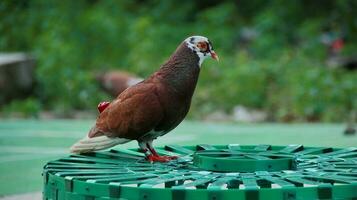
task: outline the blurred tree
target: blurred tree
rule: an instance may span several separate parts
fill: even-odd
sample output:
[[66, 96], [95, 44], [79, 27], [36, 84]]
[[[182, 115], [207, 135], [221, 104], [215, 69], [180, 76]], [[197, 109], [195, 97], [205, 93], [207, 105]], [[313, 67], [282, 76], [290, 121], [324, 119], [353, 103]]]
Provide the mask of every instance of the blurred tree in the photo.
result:
[[357, 52], [357, 18], [356, 14], [357, 0], [320, 0], [316, 1], [300, 0], [272, 0], [268, 1], [254, 0], [211, 0], [202, 2], [198, 0], [168, 1], [129, 0], [113, 1], [80, 0], [76, 1], [28, 0], [1, 0], [0, 5], [0, 51], [28, 51], [35, 55], [38, 61], [36, 72], [37, 87], [30, 104], [25, 100], [26, 105], [43, 105], [43, 109], [50, 109], [65, 113], [75, 109], [95, 109], [97, 102], [110, 98], [100, 91], [92, 75], [94, 71], [102, 71], [114, 68], [130, 71], [144, 77], [154, 71], [171, 53], [180, 41], [192, 34], [205, 35], [211, 39], [222, 60], [219, 64], [208, 62], [204, 66], [190, 116], [200, 118], [215, 110], [223, 110], [229, 113], [237, 104], [268, 111], [271, 120], [313, 120], [336, 121], [342, 120], [343, 114], [356, 105], [352, 99], [356, 99], [357, 83], [357, 73], [346, 73], [342, 71], [326, 69], [325, 62], [328, 57], [326, 47], [320, 42], [322, 33], [341, 34], [346, 38], [346, 44], [342, 54], [349, 55]]

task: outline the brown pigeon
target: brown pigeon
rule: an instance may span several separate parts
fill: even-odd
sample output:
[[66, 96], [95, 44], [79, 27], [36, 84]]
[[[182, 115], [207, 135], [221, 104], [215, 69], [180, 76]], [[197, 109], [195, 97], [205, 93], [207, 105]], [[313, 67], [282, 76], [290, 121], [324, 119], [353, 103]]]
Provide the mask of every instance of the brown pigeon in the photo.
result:
[[104, 73], [101, 73], [96, 76], [96, 78], [102, 88], [113, 97], [116, 97], [126, 89], [131, 86], [136, 84], [137, 83], [142, 81], [143, 79], [139, 77], [124, 71], [117, 71], [112, 70], [114, 71], [108, 71]]
[[104, 108], [97, 118], [95, 126], [89, 131], [88, 136], [74, 144], [71, 148], [71, 152], [76, 153], [82, 153], [100, 150], [104, 149], [133, 140], [137, 140], [140, 148], [145, 153], [147, 160], [152, 162], [157, 161], [162, 162], [166, 162], [176, 158], [176, 157], [158, 155], [154, 149], [152, 143], [156, 138], [164, 135], [172, 130], [180, 124], [185, 117], [189, 110], [192, 96], [194, 92], [202, 63], [208, 56], [218, 61], [218, 56], [213, 50], [212, 44], [206, 37], [200, 36], [191, 36], [184, 40], [178, 47], [168, 60], [153, 74], [145, 80], [130, 87], [123, 92], [113, 101]]

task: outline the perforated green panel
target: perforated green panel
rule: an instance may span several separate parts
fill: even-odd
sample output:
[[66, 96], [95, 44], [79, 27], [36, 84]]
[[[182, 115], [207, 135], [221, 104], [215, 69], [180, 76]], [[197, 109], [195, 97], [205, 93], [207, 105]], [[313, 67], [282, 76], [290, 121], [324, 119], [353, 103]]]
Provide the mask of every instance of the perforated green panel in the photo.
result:
[[228, 200], [247, 199], [251, 200], [266, 199], [346, 199], [357, 198], [357, 148], [350, 148], [342, 149], [319, 147], [305, 147], [301, 145], [278, 146], [264, 145], [231, 145], [214, 146], [208, 145], [186, 146], [177, 146], [173, 145], [157, 148], [159, 153], [166, 155], [178, 155], [181, 159], [167, 163], [149, 163], [144, 159], [144, 155], [136, 149], [124, 150], [116, 150], [78, 155], [74, 155], [49, 162], [44, 168], [44, 199], [81, 199], [85, 200], [110, 199], [122, 199], [165, 200], [201, 199], [218, 200]]

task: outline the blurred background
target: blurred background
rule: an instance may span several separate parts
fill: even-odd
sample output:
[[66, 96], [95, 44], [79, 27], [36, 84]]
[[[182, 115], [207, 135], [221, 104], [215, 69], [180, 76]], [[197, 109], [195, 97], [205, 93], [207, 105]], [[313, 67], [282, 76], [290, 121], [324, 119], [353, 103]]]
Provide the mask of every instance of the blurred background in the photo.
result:
[[[357, 75], [348, 71], [356, 68], [357, 58], [357, 15], [355, 11], [357, 2], [345, 0], [339, 1], [329, 0], [325, 1], [235, 1], [231, 0], [221, 1], [212, 0], [203, 2], [199, 1], [104, 1], [89, 0], [85, 1], [4, 1], [0, 2], [0, 52], [5, 53], [21, 52], [26, 54], [31, 63], [13, 70], [19, 70], [11, 75], [2, 62], [0, 82], [1, 93], [0, 104], [2, 117], [14, 116], [40, 118], [43, 111], [50, 111], [54, 117], [73, 117], [77, 111], [89, 110], [95, 111], [96, 106], [100, 101], [113, 99], [102, 90], [97, 77], [105, 72], [113, 70], [125, 71], [144, 78], [156, 70], [175, 49], [182, 40], [191, 35], [205, 35], [210, 39], [221, 58], [221, 63], [209, 61], [204, 64], [189, 117], [193, 119], [221, 118], [225, 120], [235, 120], [234, 114], [246, 111], [256, 120], [289, 122], [294, 121], [309, 121], [340, 122], [346, 119], [348, 112], [356, 105]], [[27, 76], [25, 80], [16, 76]], [[251, 110], [259, 111], [257, 116]]]
[[[343, 136], [343, 132], [350, 135], [355, 132], [357, 100], [357, 0], [289, 0], [212, 0], [202, 1], [196, 0], [166, 1], [132, 0], [110, 1], [87, 0], [69, 1], [26, 0], [1, 0], [0, 7], [0, 147], [6, 156], [10, 153], [13, 157], [5, 157], [0, 153], [1, 179], [12, 179], [10, 162], [17, 166], [27, 162], [30, 156], [36, 156], [31, 173], [25, 170], [18, 174], [19, 178], [27, 177], [36, 184], [24, 186], [22, 190], [11, 187], [18, 182], [0, 187], [0, 195], [39, 190], [41, 183], [38, 176], [42, 166], [49, 158], [67, 153], [68, 146], [86, 133], [97, 115], [97, 104], [102, 101], [110, 101], [121, 91], [157, 70], [183, 40], [191, 35], [203, 35], [209, 38], [220, 58], [220, 63], [209, 60], [204, 63], [187, 121], [175, 131], [184, 133], [180, 139], [174, 133], [162, 142], [196, 143], [211, 142], [269, 143], [276, 144], [302, 143], [316, 146], [323, 145], [350, 146], [356, 145], [357, 138]], [[213, 137], [202, 137], [195, 139], [191, 134], [199, 134], [205, 131]], [[215, 140], [217, 134], [226, 134], [226, 139]], [[244, 134], [237, 138], [235, 131]], [[246, 124], [259, 121], [261, 124]], [[308, 126], [307, 122], [317, 122]], [[281, 123], [294, 123], [289, 126]]]

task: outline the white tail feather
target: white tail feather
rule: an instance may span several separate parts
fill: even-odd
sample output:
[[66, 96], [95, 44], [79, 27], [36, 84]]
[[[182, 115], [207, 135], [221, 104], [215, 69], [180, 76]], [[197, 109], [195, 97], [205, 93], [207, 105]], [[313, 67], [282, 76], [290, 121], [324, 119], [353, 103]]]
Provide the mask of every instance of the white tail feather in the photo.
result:
[[94, 137], [92, 138], [86, 137], [80, 140], [71, 147], [70, 150], [73, 153], [84, 153], [89, 152], [96, 151], [109, 148], [114, 146], [118, 144], [121, 144], [126, 143], [130, 141], [129, 139], [121, 138], [112, 138], [105, 136], [97, 136], [99, 137]]

